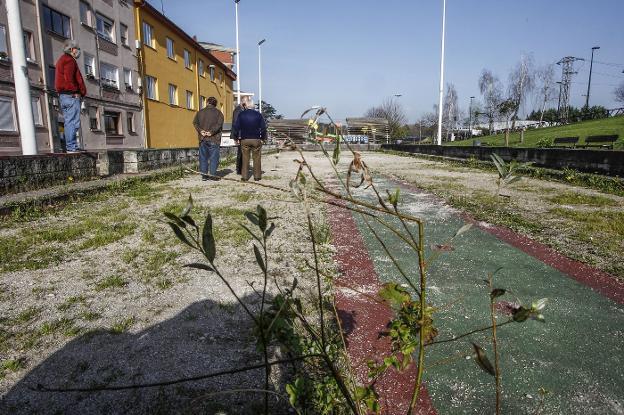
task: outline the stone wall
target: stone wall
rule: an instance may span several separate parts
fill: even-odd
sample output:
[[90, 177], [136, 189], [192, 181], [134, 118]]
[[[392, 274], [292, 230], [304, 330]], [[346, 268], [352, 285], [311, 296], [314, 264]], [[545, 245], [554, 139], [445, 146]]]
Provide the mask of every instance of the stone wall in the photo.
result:
[[424, 145], [407, 145], [385, 144], [381, 146], [383, 150], [391, 150], [412, 153], [464, 159], [473, 157], [480, 160], [491, 161], [490, 156], [494, 152], [507, 161], [514, 160], [521, 162], [532, 162], [534, 166], [557, 169], [569, 168], [583, 172], [624, 177], [624, 151], [593, 150], [575, 149], [512, 148], [504, 147], [471, 147]]

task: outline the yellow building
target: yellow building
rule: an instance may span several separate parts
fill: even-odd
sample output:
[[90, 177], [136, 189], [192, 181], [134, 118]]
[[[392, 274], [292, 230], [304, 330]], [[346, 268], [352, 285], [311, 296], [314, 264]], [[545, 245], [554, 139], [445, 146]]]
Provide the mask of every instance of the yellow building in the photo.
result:
[[142, 86], [147, 144], [147, 148], [174, 148], [197, 147], [198, 143], [197, 134], [192, 124], [196, 112], [205, 106], [208, 97], [213, 96], [218, 100], [218, 108], [223, 112], [226, 123], [231, 123], [234, 99], [233, 92], [233, 82], [236, 78], [236, 74], [171, 21], [146, 2], [135, 2], [135, 24], [137, 37], [140, 41], [139, 66], [142, 77]]

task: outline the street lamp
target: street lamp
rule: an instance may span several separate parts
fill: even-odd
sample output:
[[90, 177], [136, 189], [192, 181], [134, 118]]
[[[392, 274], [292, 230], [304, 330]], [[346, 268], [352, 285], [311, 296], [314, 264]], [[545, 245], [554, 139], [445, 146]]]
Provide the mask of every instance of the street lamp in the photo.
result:
[[475, 97], [473, 96], [470, 97], [469, 112], [469, 137], [472, 138], [472, 104]]
[[235, 4], [236, 36], [236, 56], [237, 78], [237, 102], [239, 106], [241, 103], [241, 82], [240, 78], [241, 76], [240, 59], [239, 36], [239, 28], [238, 9], [238, 5], [241, 0], [234, 0]]
[[592, 72], [593, 64], [594, 51], [600, 49], [599, 45], [594, 47], [592, 47], [592, 51], [590, 67], [588, 85], [586, 99], [585, 108], [589, 108], [590, 89], [591, 83]]
[[262, 39], [262, 40], [258, 42], [258, 65], [259, 87], [259, 112], [262, 113], [262, 82], [261, 61], [261, 46], [264, 42], [265, 44], [266, 39]]
[[437, 144], [440, 145], [442, 144], [442, 119], [443, 103], [444, 81], [444, 65], [445, 51], [444, 53], [445, 45], [445, 32], [446, 10], [446, 0], [443, 0], [443, 10], [442, 29], [441, 52], [440, 75], [439, 100], [438, 113], [438, 127]]

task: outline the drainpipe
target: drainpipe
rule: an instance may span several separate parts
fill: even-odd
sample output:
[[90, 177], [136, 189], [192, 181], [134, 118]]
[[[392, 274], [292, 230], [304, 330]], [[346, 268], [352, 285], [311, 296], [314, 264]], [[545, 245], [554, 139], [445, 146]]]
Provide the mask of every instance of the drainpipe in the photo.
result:
[[40, 0], [36, 0], [35, 5], [37, 25], [38, 25], [38, 36], [40, 60], [44, 85], [44, 98], [47, 105], [45, 106], [46, 112], [46, 119], [48, 127], [48, 136], [51, 153], [54, 153], [54, 142], [53, 127], [50, 102], [51, 96], [48, 86], [48, 78], [44, 47], [43, 46], [43, 38], [42, 31], [44, 27], [41, 18], [41, 7]]
[[142, 42], [142, 27], [140, 23], [140, 15], [139, 8], [143, 6], [134, 5], [135, 23], [135, 47], [137, 59], [137, 67], [139, 75], [137, 85], [140, 89], [141, 101], [141, 117], [144, 146], [146, 150], [148, 147], [148, 139], [147, 110], [147, 100], [145, 90], [143, 83], [146, 75], [145, 68], [143, 60], [144, 56], [143, 52], [144, 48]]
[[25, 53], [25, 48], [19, 4], [19, 0], [6, 0], [8, 27], [9, 25], [9, 35], [11, 43], [12, 65], [16, 96], [19, 127], [22, 151], [23, 155], [37, 155], [37, 147], [33, 114], [27, 64]]

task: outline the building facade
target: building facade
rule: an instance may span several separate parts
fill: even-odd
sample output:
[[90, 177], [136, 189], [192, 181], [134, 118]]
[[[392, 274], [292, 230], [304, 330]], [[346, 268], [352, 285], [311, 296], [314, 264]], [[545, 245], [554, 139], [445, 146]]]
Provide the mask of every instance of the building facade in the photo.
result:
[[196, 147], [198, 143], [197, 134], [192, 124], [196, 112], [205, 106], [208, 97], [213, 96], [217, 99], [219, 109], [223, 112], [226, 123], [231, 123], [234, 102], [233, 85], [236, 75], [232, 70], [199, 44], [195, 39], [186, 33], [147, 2], [135, 1], [135, 19], [136, 35], [140, 42], [140, 68], [143, 75], [143, 92], [147, 146], [151, 148], [173, 148]]
[[[20, 1], [20, 7], [26, 52], [28, 75], [30, 80], [31, 98], [35, 127], [36, 140], [38, 152], [45, 153], [53, 151], [50, 130], [50, 115], [47, 103], [46, 94], [45, 70], [46, 65], [41, 56], [42, 34], [40, 30], [38, 15], [38, 4], [33, 1]], [[5, 5], [0, 0], [0, 155], [22, 154], [17, 111], [11, 56], [11, 45]]]

